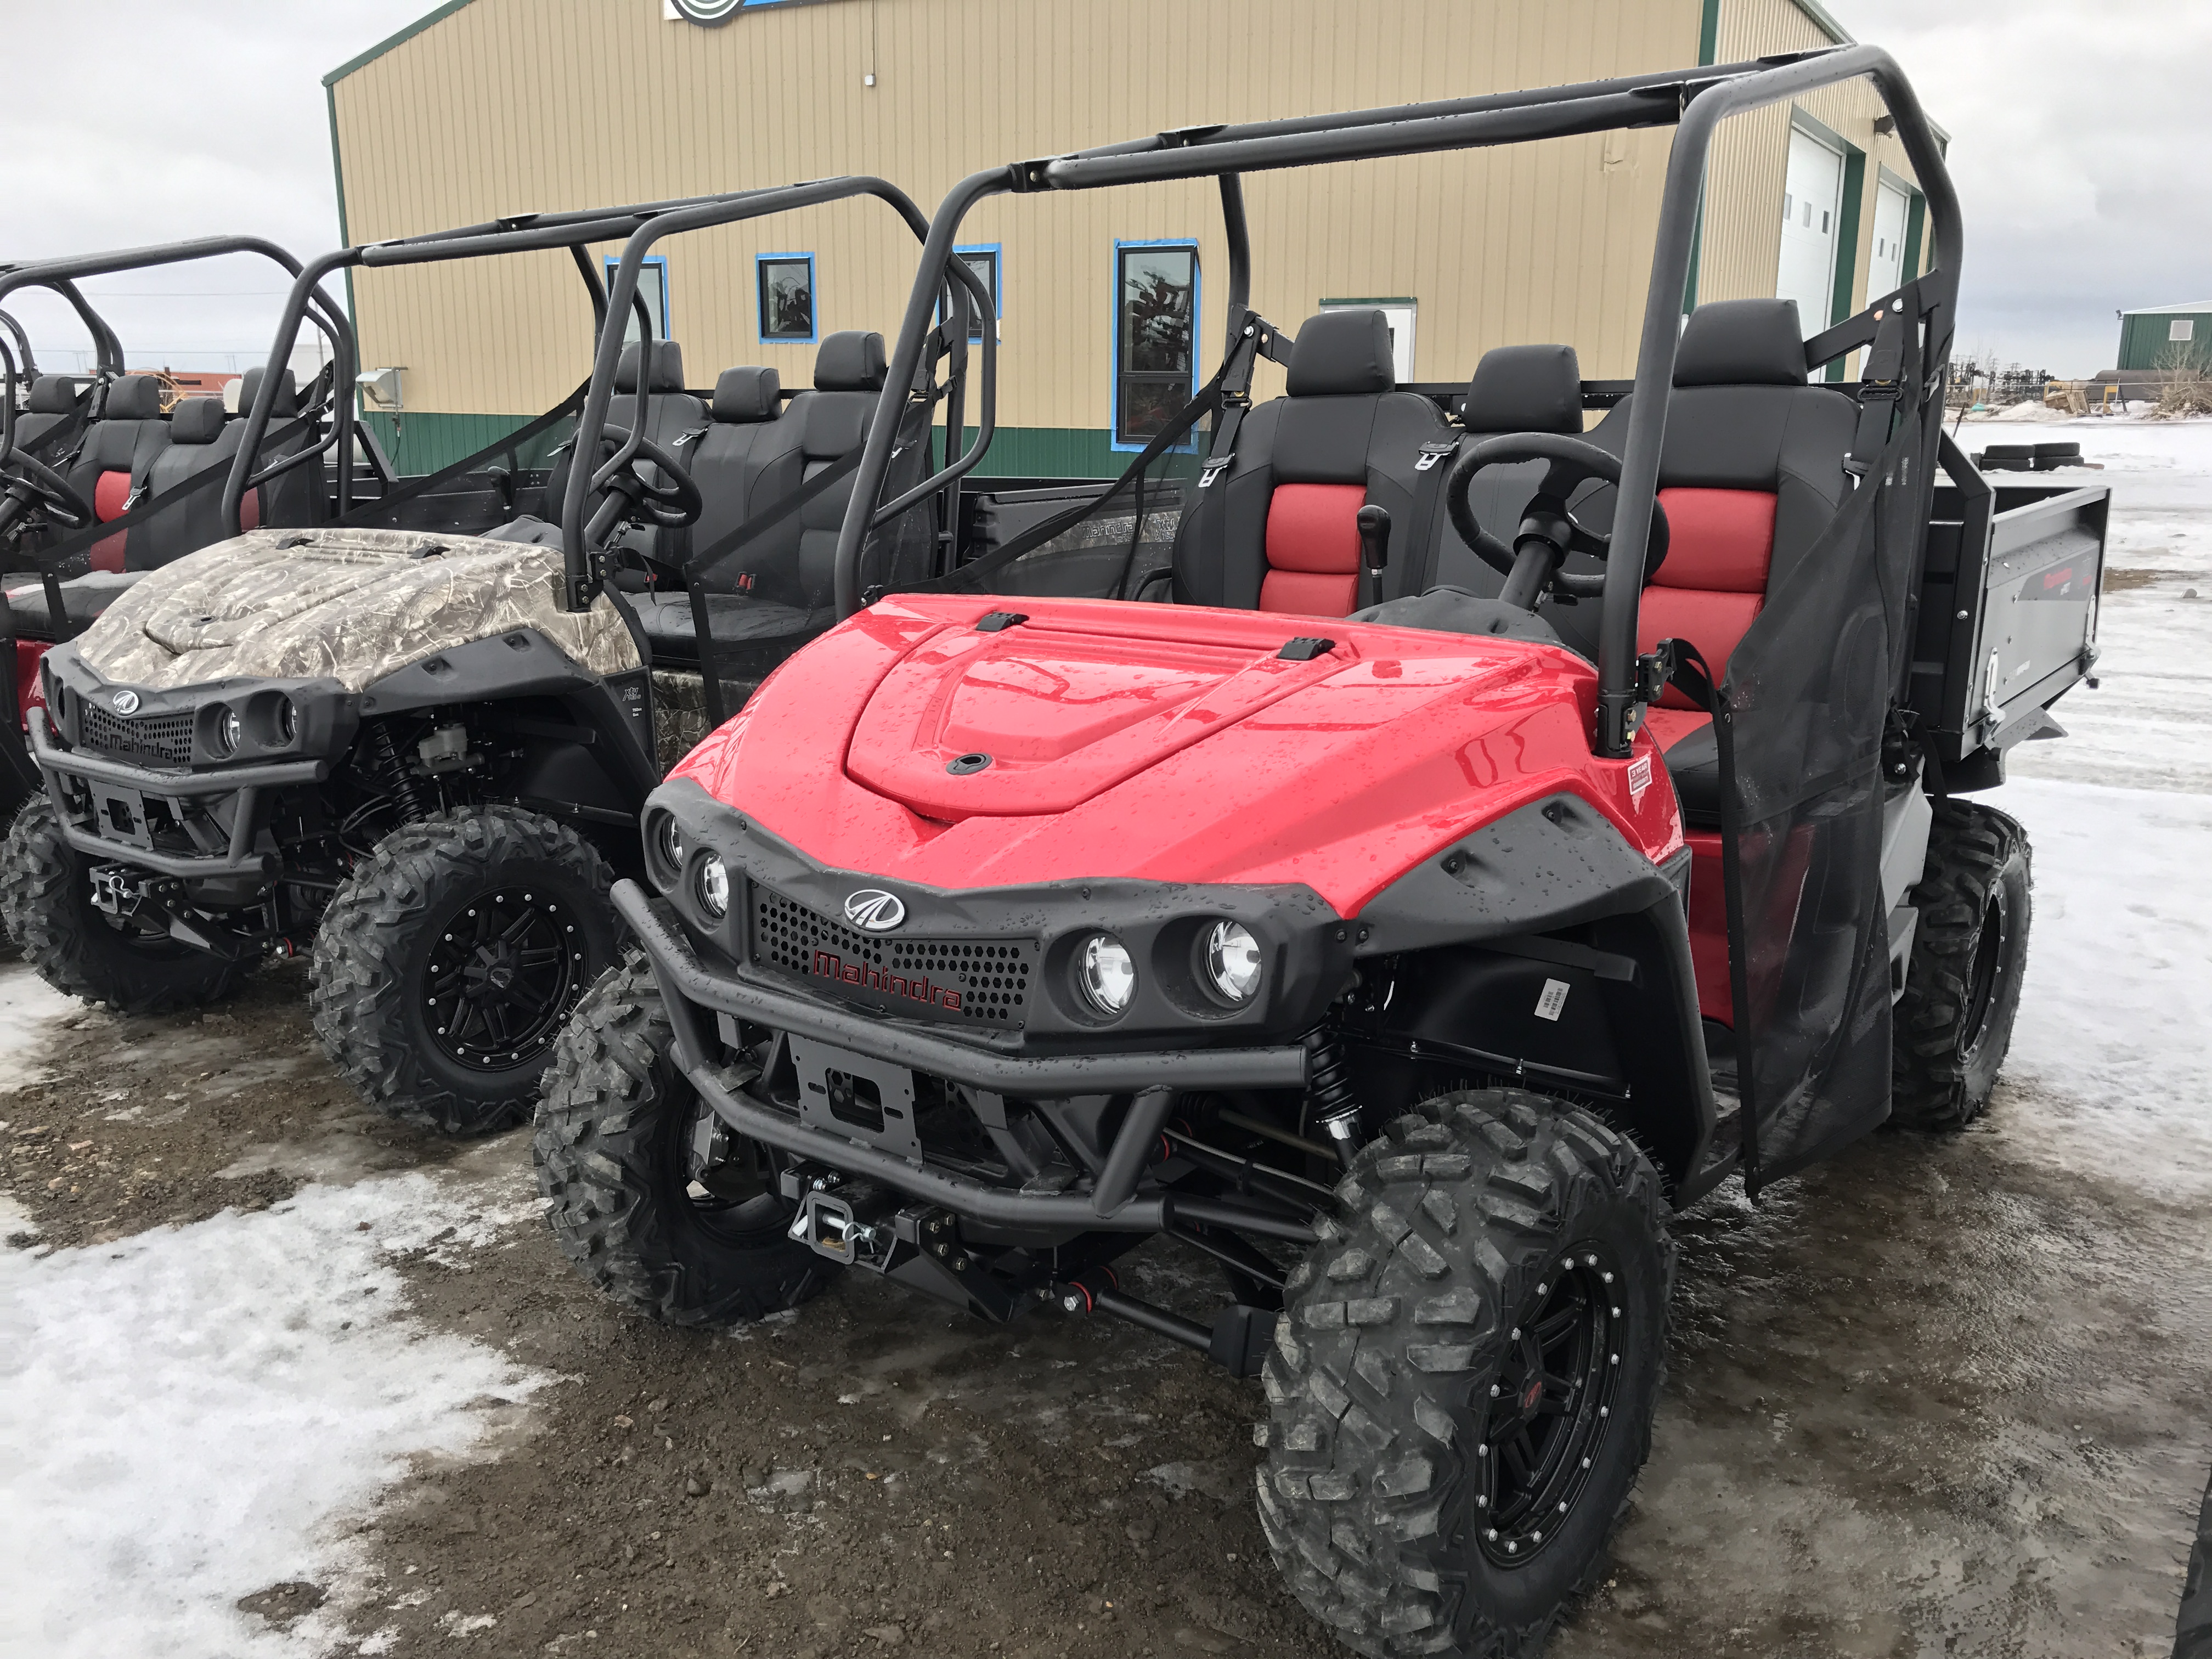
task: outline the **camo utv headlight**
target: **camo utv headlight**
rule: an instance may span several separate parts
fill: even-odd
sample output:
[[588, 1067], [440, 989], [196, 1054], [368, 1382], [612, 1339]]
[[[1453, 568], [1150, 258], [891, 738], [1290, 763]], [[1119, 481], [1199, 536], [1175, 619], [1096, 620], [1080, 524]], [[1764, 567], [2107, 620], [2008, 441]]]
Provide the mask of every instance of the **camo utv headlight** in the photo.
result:
[[1202, 938], [1200, 964], [1206, 985], [1224, 1002], [1238, 1007], [1249, 1002], [1257, 993], [1262, 975], [1261, 949], [1253, 934], [1241, 924], [1231, 921], [1216, 922]]
[[1116, 1018], [1127, 1010], [1133, 996], [1137, 978], [1134, 960], [1124, 945], [1113, 936], [1101, 933], [1086, 937], [1077, 949], [1074, 975], [1079, 990], [1095, 1012], [1108, 1018]]

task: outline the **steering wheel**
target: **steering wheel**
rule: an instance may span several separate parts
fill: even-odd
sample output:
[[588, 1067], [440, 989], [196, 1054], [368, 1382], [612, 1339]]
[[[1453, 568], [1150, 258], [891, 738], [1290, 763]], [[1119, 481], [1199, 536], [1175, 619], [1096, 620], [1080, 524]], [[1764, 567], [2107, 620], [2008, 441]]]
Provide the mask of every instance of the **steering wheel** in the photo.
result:
[[[686, 468], [666, 449], [649, 439], [640, 437], [627, 465], [617, 470], [603, 466], [592, 480], [592, 489], [619, 496], [659, 526], [678, 528], [695, 523], [703, 512], [703, 500], [698, 486]], [[610, 460], [630, 442], [630, 434], [624, 429], [609, 428], [601, 439], [602, 462]], [[665, 482], [657, 484], [647, 479], [641, 464], [647, 461], [659, 471]]]
[[28, 454], [18, 451], [0, 462], [0, 493], [9, 495], [27, 506], [34, 503], [42, 507], [58, 528], [73, 531], [93, 524], [98, 517], [95, 512], [63, 477]]
[[[1487, 563], [1509, 578], [1505, 599], [1532, 609], [1547, 588], [1578, 599], [1601, 597], [1605, 574], [1568, 573], [1560, 568], [1569, 553], [1586, 553], [1603, 559], [1609, 552], [1611, 535], [1589, 529], [1573, 518], [1566, 501], [1571, 490], [1585, 481], [1620, 483], [1621, 471], [1620, 459], [1583, 440], [1563, 434], [1528, 433], [1492, 437], [1459, 456], [1445, 484], [1446, 503], [1452, 524], [1463, 540]], [[1511, 548], [1484, 529], [1475, 519], [1468, 499], [1474, 473], [1487, 466], [1535, 460], [1550, 462], [1544, 478], [1527, 504]], [[1662, 566], [1669, 544], [1669, 526], [1663, 508], [1655, 500], [1643, 579], [1647, 584]]]

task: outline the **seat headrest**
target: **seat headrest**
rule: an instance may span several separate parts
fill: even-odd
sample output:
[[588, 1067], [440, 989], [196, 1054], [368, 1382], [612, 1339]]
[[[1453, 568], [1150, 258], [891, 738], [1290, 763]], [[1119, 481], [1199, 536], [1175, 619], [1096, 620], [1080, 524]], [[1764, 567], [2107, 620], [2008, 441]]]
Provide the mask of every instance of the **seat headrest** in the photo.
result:
[[[282, 370], [271, 408], [271, 418], [287, 418], [297, 413], [296, 386], [291, 370], [288, 368]], [[238, 407], [242, 414], [251, 411], [258, 398], [267, 371], [264, 365], [257, 365], [246, 370], [241, 377]]]
[[182, 399], [173, 407], [171, 416], [171, 442], [175, 445], [202, 445], [213, 443], [220, 434], [227, 417], [222, 398], [216, 396], [202, 396]]
[[1501, 434], [1525, 432], [1579, 434], [1583, 429], [1578, 360], [1573, 348], [1556, 343], [1498, 347], [1484, 354], [1471, 380], [1461, 421], [1468, 432]]
[[1298, 331], [1287, 369], [1286, 391], [1292, 397], [1390, 392], [1395, 386], [1390, 331], [1384, 313], [1379, 307], [1327, 311], [1308, 319]]
[[102, 409], [103, 418], [115, 420], [149, 420], [160, 418], [161, 383], [155, 376], [143, 374], [128, 374], [110, 384]]
[[1678, 345], [1674, 381], [1677, 386], [1768, 384], [1802, 386], [1808, 380], [1804, 344], [1796, 301], [1783, 299], [1747, 299], [1703, 304], [1691, 313]]
[[644, 388], [647, 394], [680, 392], [685, 388], [680, 344], [668, 339], [647, 343], [633, 341], [624, 346], [618, 361], [615, 388], [617, 393], [635, 393], [640, 390], [639, 366], [641, 344], [650, 343], [652, 349], [652, 367], [649, 382]]
[[779, 413], [781, 386], [779, 372], [774, 368], [749, 366], [727, 368], [717, 378], [710, 408], [711, 416], [716, 422], [731, 423], [757, 422], [774, 419]]
[[879, 332], [842, 330], [826, 336], [818, 349], [814, 374], [814, 387], [826, 391], [879, 391], [885, 382], [887, 366], [884, 338]]
[[66, 414], [75, 408], [81, 384], [73, 377], [59, 375], [40, 375], [33, 380], [28, 395], [26, 412], [42, 414]]

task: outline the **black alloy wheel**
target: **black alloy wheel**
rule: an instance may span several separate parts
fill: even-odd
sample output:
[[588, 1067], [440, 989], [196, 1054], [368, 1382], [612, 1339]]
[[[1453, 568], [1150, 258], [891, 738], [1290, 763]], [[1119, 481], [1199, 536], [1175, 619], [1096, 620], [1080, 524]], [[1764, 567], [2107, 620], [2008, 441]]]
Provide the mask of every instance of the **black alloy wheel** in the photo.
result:
[[1507, 1358], [1488, 1391], [1488, 1413], [1477, 1443], [1477, 1508], [1487, 1516], [1479, 1544], [1485, 1555], [1500, 1567], [1523, 1565], [1553, 1535], [1583, 1492], [1610, 1421], [1620, 1358], [1617, 1328], [1622, 1315], [1611, 1298], [1615, 1269], [1595, 1247], [1585, 1243], [1565, 1252], [1558, 1273], [1540, 1282], [1510, 1334]]
[[535, 1058], [549, 1047], [584, 990], [585, 951], [573, 915], [564, 915], [559, 900], [524, 887], [502, 887], [483, 896], [447, 919], [425, 965], [426, 1006], [439, 1047], [459, 1065], [484, 1071], [503, 1071]]

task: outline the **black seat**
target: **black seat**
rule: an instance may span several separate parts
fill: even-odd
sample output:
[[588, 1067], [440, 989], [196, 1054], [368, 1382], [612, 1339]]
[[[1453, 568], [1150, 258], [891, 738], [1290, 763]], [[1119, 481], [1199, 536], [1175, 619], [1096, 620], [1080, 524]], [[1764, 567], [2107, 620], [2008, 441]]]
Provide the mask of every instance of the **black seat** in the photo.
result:
[[[1844, 468], [1856, 425], [1856, 404], [1844, 392], [1809, 383], [1795, 301], [1763, 299], [1716, 302], [1693, 311], [1681, 337], [1660, 470], [1660, 501], [1669, 519], [1671, 544], [1666, 560], [1641, 597], [1638, 649], [1647, 651], [1664, 637], [1689, 640], [1717, 676], [1764, 605], [1765, 595], [1813, 547], [1849, 491]], [[1719, 827], [1717, 758], [1706, 714], [1671, 687], [1647, 714], [1647, 726], [1663, 750], [1689, 823], [1700, 830]], [[1626, 428], [1629, 403], [1624, 399], [1592, 436], [1616, 450]]]
[[796, 451], [799, 440], [799, 423], [783, 421], [780, 376], [773, 367], [740, 367], [726, 369], [718, 377], [709, 408], [710, 421], [691, 446], [686, 462], [703, 500], [701, 517], [689, 530], [693, 550], [708, 550], [749, 518], [759, 480], [781, 458]]
[[[304, 527], [321, 523], [327, 515], [328, 495], [321, 464], [305, 463], [257, 487], [240, 501], [240, 526], [248, 532], [258, 527]], [[282, 369], [273, 401], [270, 428], [263, 441], [263, 465], [309, 447], [316, 441], [313, 429], [304, 428], [289, 435], [280, 435], [281, 429], [299, 416], [298, 386], [289, 368]], [[246, 370], [240, 380], [238, 408], [241, 414], [252, 409], [268, 370], [258, 364]], [[226, 457], [234, 455], [242, 434], [242, 422], [232, 422], [219, 440]], [[227, 535], [227, 530], [209, 521], [202, 526], [208, 538], [195, 545], [206, 545]], [[205, 495], [212, 500], [222, 493], [219, 487], [209, 486]], [[179, 556], [196, 547], [182, 547], [167, 557]]]
[[[638, 418], [641, 378], [646, 437], [688, 465], [685, 447], [694, 442], [709, 422], [707, 403], [685, 391], [681, 345], [672, 340], [651, 341], [650, 368], [641, 376], [642, 342], [626, 343], [618, 359], [614, 392], [609, 401], [606, 424], [609, 434], [628, 434]], [[678, 557], [674, 532], [656, 529], [649, 532], [634, 530], [623, 538], [623, 544], [665, 562], [676, 562]], [[550, 472], [544, 496], [547, 519], [558, 524], [563, 507], [573, 447], [562, 447]], [[659, 483], [659, 469], [641, 462], [647, 479]], [[599, 503], [597, 497], [587, 500], [585, 515], [587, 522]]]
[[[132, 374], [112, 382], [105, 391], [98, 417], [88, 424], [77, 462], [68, 475], [68, 481], [103, 524], [122, 515], [144, 488], [153, 459], [168, 443], [170, 428], [161, 409], [161, 384], [155, 376]], [[94, 544], [87, 561], [92, 569], [119, 571], [125, 568], [126, 535], [116, 535]]]
[[1307, 320], [1292, 346], [1285, 395], [1253, 408], [1236, 436], [1234, 459], [1182, 515], [1173, 555], [1173, 594], [1176, 602], [1341, 617], [1353, 611], [1360, 588], [1357, 513], [1366, 504], [1381, 505], [1392, 515], [1385, 596], [1407, 588], [1423, 444], [1439, 441], [1447, 429], [1435, 404], [1422, 395], [1395, 391], [1389, 325], [1380, 308], [1326, 312]]
[[[1452, 632], [1514, 637], [1568, 646], [1595, 657], [1596, 606], [1576, 608], [1547, 603], [1535, 615], [1498, 601], [1505, 577], [1480, 558], [1458, 534], [1439, 495], [1427, 548], [1413, 550], [1416, 567], [1407, 574], [1413, 594], [1358, 612], [1358, 619]], [[1462, 404], [1459, 447], [1438, 462], [1437, 489], [1462, 451], [1495, 437], [1528, 433], [1578, 435], [1583, 430], [1580, 369], [1575, 350], [1564, 344], [1536, 344], [1494, 348], [1480, 360]], [[1534, 461], [1487, 466], [1474, 473], [1469, 483], [1469, 505], [1479, 524], [1508, 544], [1549, 464]]]
[[[733, 678], [757, 678], [834, 621], [834, 555], [854, 478], [848, 474], [743, 546], [731, 550], [699, 579], [720, 672]], [[690, 544], [703, 552], [731, 527], [753, 519], [848, 458], [864, 442], [888, 372], [883, 337], [872, 331], [845, 331], [827, 336], [817, 352], [813, 389], [798, 393], [772, 422], [757, 422], [742, 459], [734, 458], [742, 441], [734, 433], [717, 440], [733, 452], [728, 471], [748, 478], [742, 512], [717, 529], [694, 525]], [[700, 661], [690, 596], [679, 589], [639, 596], [635, 608], [658, 664], [695, 667]], [[918, 482], [928, 458], [926, 443], [896, 458], [884, 488], [888, 497]], [[761, 409], [763, 370], [749, 370], [742, 398], [733, 387], [732, 408]]]
[[[70, 420], [88, 385], [82, 378], [55, 374], [36, 376], [31, 384], [24, 408], [18, 413], [15, 424], [15, 442], [19, 448], [35, 453], [38, 447], [48, 435]], [[60, 456], [41, 456], [50, 466], [59, 461]]]

